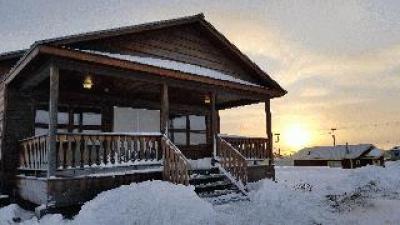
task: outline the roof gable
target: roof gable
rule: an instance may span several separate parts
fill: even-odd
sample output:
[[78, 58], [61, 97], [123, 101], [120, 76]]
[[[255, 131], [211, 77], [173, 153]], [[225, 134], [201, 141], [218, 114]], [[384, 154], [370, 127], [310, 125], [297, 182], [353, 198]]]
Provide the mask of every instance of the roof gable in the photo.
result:
[[268, 86], [264, 79], [263, 79], [253, 71], [246, 66], [241, 60], [236, 57], [219, 43], [213, 40], [206, 31], [200, 29], [200, 23], [182, 25], [144, 32], [140, 33], [136, 33], [102, 39], [69, 44], [68, 47], [81, 50], [94, 50], [98, 52], [135, 56], [146, 57], [168, 60], [194, 65], [209, 69], [218, 71], [233, 77], [239, 79], [261, 85]]

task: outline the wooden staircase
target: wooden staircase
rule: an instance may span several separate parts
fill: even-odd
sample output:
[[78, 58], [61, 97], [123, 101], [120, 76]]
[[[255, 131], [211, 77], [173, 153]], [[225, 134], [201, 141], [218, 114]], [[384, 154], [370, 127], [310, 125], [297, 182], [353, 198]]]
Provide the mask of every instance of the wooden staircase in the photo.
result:
[[190, 171], [190, 178], [189, 183], [195, 187], [195, 192], [202, 198], [214, 205], [220, 205], [229, 203], [233, 202], [249, 200], [246, 192], [242, 190], [233, 182], [217, 167], [214, 167], [209, 169], [196, 169]]
[[219, 205], [237, 201], [248, 200], [247, 192], [244, 185], [247, 183], [247, 162], [243, 155], [231, 145], [223, 139], [219, 138], [219, 149], [218, 160], [214, 161], [219, 167], [214, 166], [200, 169], [201, 168], [192, 168], [189, 161], [175, 145], [165, 136], [162, 139], [161, 143], [164, 159], [163, 168], [163, 179], [176, 184], [191, 185], [195, 186], [195, 192], [202, 198], [215, 205]]

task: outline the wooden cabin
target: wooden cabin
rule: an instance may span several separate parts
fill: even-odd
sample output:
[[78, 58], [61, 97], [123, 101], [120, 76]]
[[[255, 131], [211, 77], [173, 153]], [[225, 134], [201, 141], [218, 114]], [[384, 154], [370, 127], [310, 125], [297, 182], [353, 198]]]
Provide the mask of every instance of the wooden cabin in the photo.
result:
[[343, 168], [348, 169], [358, 168], [363, 166], [370, 165], [384, 166], [384, 152], [371, 144], [360, 144], [356, 145], [347, 145], [325, 146], [310, 147], [302, 149], [293, 156], [294, 162], [294, 166], [320, 166], [339, 167]]
[[[108, 30], [104, 30], [39, 41], [35, 42], [29, 49], [0, 55], [0, 72], [1, 76], [0, 99], [1, 166], [2, 192], [37, 205], [55, 206], [60, 207], [83, 203], [100, 192], [124, 184], [154, 179], [161, 179], [179, 184], [190, 185], [195, 170], [190, 166], [193, 160], [211, 157], [210, 168], [228, 176], [236, 186], [267, 177], [274, 177], [271, 124], [270, 99], [285, 95], [286, 91], [266, 73], [241, 52], [199, 14], [192, 16]], [[266, 136], [259, 138], [219, 135], [219, 111], [255, 103], [265, 103], [266, 127]]]

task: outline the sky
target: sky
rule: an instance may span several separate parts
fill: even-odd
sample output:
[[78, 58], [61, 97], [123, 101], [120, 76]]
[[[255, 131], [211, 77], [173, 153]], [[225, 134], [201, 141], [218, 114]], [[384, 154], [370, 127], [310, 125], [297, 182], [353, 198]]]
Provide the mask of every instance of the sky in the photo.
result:
[[[400, 144], [400, 0], [344, 0], [320, 1], [316, 0], [290, 1], [281, 0], [223, 1], [207, 1], [151, 0], [141, 1], [103, 0], [67, 1], [39, 0], [16, 0], [12, 1], [0, 0], [0, 52], [27, 48], [36, 40], [83, 32], [141, 23], [195, 14], [203, 12], [208, 20], [233, 43], [283, 86], [289, 92], [285, 97], [272, 100], [273, 132], [280, 134], [280, 141], [274, 144], [276, 149], [280, 148], [283, 153], [288, 153], [306, 146], [332, 145], [331, 128], [336, 128], [335, 133], [337, 144], [346, 144], [371, 143], [385, 149]], [[221, 112], [221, 128], [224, 133], [255, 136], [265, 136], [265, 116], [263, 103]]]

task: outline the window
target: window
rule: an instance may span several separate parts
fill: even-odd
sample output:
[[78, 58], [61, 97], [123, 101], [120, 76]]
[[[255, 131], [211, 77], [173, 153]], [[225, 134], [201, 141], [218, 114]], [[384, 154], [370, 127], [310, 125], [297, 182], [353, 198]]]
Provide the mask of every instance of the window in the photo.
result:
[[82, 115], [82, 125], [101, 125], [101, 115], [100, 113], [90, 112], [83, 112]]
[[206, 132], [206, 123], [205, 116], [189, 115], [182, 116], [176, 116], [170, 119], [169, 135], [172, 141], [177, 145], [199, 145], [207, 143]]
[[160, 114], [159, 110], [153, 110], [143, 109], [124, 107], [120, 107], [114, 106], [113, 129], [113, 131], [118, 132], [160, 132]]
[[[79, 108], [59, 107], [59, 111], [57, 117], [58, 123], [57, 128], [58, 132], [64, 133], [71, 132], [77, 133], [81, 132], [90, 133], [97, 133], [102, 131], [102, 115], [100, 109], [95, 109], [91, 108], [87, 109]], [[46, 106], [38, 106], [35, 112], [35, 135], [43, 135], [48, 133], [49, 119], [49, 113]]]
[[[49, 118], [49, 113], [47, 110], [43, 109], [37, 109], [35, 115], [35, 126], [34, 135], [43, 135], [48, 134]], [[68, 122], [68, 113], [64, 112], [58, 112], [57, 118], [58, 120], [58, 132], [65, 132], [67, 128]]]

